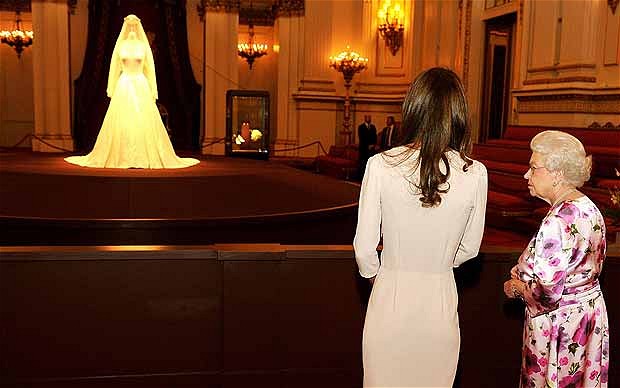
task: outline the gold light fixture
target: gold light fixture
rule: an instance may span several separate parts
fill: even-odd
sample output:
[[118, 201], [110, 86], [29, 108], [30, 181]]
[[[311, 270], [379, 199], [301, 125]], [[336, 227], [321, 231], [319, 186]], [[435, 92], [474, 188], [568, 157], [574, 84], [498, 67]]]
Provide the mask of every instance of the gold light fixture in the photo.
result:
[[351, 139], [350, 106], [350, 101], [349, 90], [351, 86], [351, 82], [355, 74], [364, 70], [368, 67], [368, 59], [360, 56], [358, 53], [351, 51], [349, 46], [347, 46], [347, 50], [334, 57], [330, 57], [330, 66], [339, 72], [343, 74], [345, 85], [344, 117], [343, 124], [343, 129], [340, 133], [343, 138], [345, 144], [350, 144]]
[[24, 48], [30, 46], [33, 42], [34, 35], [33, 31], [23, 30], [21, 28], [21, 24], [20, 11], [16, 11], [15, 29], [12, 31], [8, 31], [6, 30], [0, 31], [0, 42], [8, 45], [14, 48], [17, 53], [18, 58], [20, 58]]
[[261, 57], [267, 55], [268, 45], [254, 42], [254, 28], [253, 24], [249, 24], [249, 38], [247, 42], [238, 44], [238, 55], [245, 59], [249, 65], [249, 68], [252, 69], [253, 64], [256, 59]]
[[382, 8], [378, 12], [379, 32], [385, 41], [386, 45], [390, 50], [394, 57], [402, 45], [404, 31], [404, 27], [403, 23], [404, 19], [404, 14], [402, 5], [398, 1], [384, 0]]

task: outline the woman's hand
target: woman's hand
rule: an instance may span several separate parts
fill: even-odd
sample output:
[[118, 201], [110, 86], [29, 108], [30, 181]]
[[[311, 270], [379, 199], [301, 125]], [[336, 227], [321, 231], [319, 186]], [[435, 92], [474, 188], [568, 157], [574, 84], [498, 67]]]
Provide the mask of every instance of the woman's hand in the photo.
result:
[[516, 265], [512, 267], [510, 271], [511, 279], [518, 280], [520, 280], [519, 274], [518, 265]]
[[525, 283], [519, 280], [515, 279], [510, 279], [504, 283], [504, 291], [505, 295], [509, 298], [517, 298], [522, 296], [524, 288]]

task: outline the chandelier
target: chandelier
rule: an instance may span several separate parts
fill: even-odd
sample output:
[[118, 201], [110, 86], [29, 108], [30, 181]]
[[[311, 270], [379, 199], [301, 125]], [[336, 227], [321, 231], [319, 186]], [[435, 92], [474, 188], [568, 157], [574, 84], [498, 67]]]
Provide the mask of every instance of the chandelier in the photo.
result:
[[402, 7], [399, 3], [392, 4], [392, 0], [385, 0], [382, 7], [378, 12], [379, 25], [378, 29], [381, 36], [384, 39], [387, 46], [390, 50], [393, 56], [394, 56], [402, 45], [404, 30], [403, 22], [404, 18]]
[[350, 144], [352, 131], [350, 129], [351, 125], [350, 118], [350, 101], [349, 90], [351, 86], [351, 82], [355, 74], [364, 70], [368, 67], [368, 59], [360, 56], [358, 53], [351, 51], [349, 46], [347, 46], [347, 50], [334, 57], [330, 57], [330, 67], [343, 74], [345, 90], [344, 110], [343, 129], [340, 133], [345, 144]]
[[29, 46], [33, 43], [33, 38], [34, 36], [33, 31], [21, 30], [21, 24], [20, 11], [16, 11], [15, 29], [11, 31], [4, 30], [0, 31], [0, 42], [8, 45], [14, 48], [17, 54], [20, 59], [23, 49]]
[[363, 71], [368, 65], [368, 59], [362, 57], [357, 53], [351, 51], [349, 46], [347, 46], [347, 50], [338, 54], [336, 57], [330, 57], [330, 66], [339, 72], [342, 73], [346, 84], [350, 84], [353, 77], [356, 73]]
[[268, 54], [267, 53], [268, 45], [254, 42], [254, 28], [253, 24], [249, 24], [249, 38], [247, 42], [238, 44], [238, 55], [245, 59], [249, 66], [251, 71], [253, 64], [256, 59]]

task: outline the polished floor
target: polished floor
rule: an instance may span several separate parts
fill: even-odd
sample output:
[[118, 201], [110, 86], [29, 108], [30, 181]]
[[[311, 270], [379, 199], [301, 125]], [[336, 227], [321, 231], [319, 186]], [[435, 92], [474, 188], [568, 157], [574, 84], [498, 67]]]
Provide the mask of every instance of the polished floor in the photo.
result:
[[[63, 161], [66, 155], [13, 150], [0, 153], [0, 236], [0, 245], [69, 245], [142, 244], [282, 243], [287, 244], [350, 244], [354, 234], [360, 183], [335, 179], [317, 174], [306, 165], [285, 159], [267, 161], [239, 158], [203, 156], [199, 165], [183, 169], [107, 169], [79, 167]], [[529, 238], [518, 233], [488, 227], [483, 240], [483, 249], [523, 249]]]
[[224, 157], [203, 157], [198, 165], [181, 169], [113, 169], [81, 167], [65, 162], [64, 155], [14, 151], [0, 153], [0, 217], [32, 217], [54, 219], [145, 219], [188, 220], [264, 216], [327, 211], [334, 208], [355, 207], [359, 193], [359, 185], [289, 167], [279, 163], [248, 159]]
[[278, 243], [298, 244], [310, 241], [317, 244], [349, 244], [353, 238], [359, 185], [306, 171], [275, 162], [240, 158], [202, 156], [200, 164], [184, 169], [151, 170], [147, 169], [106, 169], [79, 167], [65, 162], [62, 154], [46, 154], [23, 151], [0, 152], [0, 245], [134, 245], [240, 243]]

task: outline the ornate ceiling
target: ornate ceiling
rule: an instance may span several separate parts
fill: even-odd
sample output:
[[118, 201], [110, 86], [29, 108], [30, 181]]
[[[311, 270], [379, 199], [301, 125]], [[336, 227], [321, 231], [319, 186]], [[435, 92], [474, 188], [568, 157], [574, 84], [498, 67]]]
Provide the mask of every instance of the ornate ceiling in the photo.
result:
[[[239, 10], [240, 24], [247, 24], [251, 23], [257, 25], [273, 25], [275, 18], [279, 15], [303, 14], [305, 0], [202, 0], [206, 9], [215, 9], [227, 11], [232, 10]], [[13, 12], [17, 10], [24, 12], [30, 12], [31, 8], [31, 0], [0, 0], [0, 11], [9, 11]], [[71, 6], [75, 6], [76, 0], [68, 0], [67, 3]], [[82, 1], [88, 0], [78, 0]]]
[[275, 19], [278, 15], [287, 14], [303, 14], [304, 10], [304, 0], [240, 0], [239, 20], [239, 24], [273, 25]]
[[31, 12], [31, 0], [0, 0], [0, 11], [7, 11], [14, 12], [18, 10], [22, 12]]
[[275, 18], [279, 15], [303, 14], [304, 8], [305, 0], [202, 0], [205, 9], [222, 11], [227, 12], [239, 10], [239, 24], [269, 25], [273, 25]]

